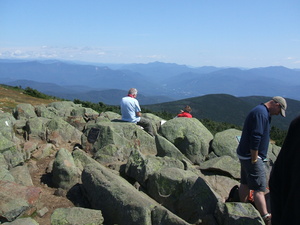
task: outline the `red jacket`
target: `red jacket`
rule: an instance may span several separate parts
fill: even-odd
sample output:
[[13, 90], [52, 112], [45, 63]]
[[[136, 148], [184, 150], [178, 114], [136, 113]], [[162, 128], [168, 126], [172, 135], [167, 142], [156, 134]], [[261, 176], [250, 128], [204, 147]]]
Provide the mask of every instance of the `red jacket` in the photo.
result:
[[178, 113], [177, 117], [183, 117], [192, 118], [192, 115], [190, 113], [186, 112], [183, 112], [179, 114]]

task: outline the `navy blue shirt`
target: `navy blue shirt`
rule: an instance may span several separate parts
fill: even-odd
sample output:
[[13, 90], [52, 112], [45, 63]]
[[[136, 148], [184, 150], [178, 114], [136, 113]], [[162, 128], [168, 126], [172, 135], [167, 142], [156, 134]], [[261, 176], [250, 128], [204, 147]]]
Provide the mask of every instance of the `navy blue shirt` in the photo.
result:
[[258, 156], [264, 160], [267, 156], [268, 149], [270, 138], [270, 127], [271, 117], [267, 108], [264, 104], [260, 104], [251, 110], [246, 119], [244, 125], [241, 138], [239, 145], [237, 149], [237, 153], [240, 159], [251, 159], [251, 154], [250, 150], [258, 150]]

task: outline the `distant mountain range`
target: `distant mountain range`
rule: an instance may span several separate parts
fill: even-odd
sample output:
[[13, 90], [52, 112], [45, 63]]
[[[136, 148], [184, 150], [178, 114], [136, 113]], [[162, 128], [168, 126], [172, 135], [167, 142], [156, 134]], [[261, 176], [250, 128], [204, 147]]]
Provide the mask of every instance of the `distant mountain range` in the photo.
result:
[[283, 67], [272, 67], [248, 69], [232, 68], [204, 67], [193, 68], [188, 66], [169, 63], [156, 62], [145, 64], [101, 64], [85, 65], [77, 63], [57, 61], [56, 60], [46, 61], [26, 61], [0, 60], [0, 83], [15, 86], [20, 86], [23, 88], [30, 87], [49, 95], [55, 96], [71, 100], [78, 99], [97, 103], [100, 102], [111, 105], [115, 105], [119, 104], [120, 98], [126, 94], [129, 88], [134, 87], [138, 89], [139, 93], [138, 97], [142, 105], [174, 101], [194, 97], [203, 96], [209, 94], [227, 94], [238, 97], [247, 96], [271, 96], [280, 95], [292, 99], [300, 100], [300, 71], [296, 69], [290, 69]]

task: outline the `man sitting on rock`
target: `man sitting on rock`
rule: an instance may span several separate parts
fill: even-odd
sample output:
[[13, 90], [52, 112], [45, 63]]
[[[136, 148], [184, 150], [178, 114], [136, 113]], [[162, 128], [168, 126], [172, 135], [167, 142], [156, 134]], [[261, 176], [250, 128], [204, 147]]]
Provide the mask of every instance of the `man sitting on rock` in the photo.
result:
[[123, 97], [120, 104], [121, 108], [122, 120], [128, 122], [135, 123], [140, 126], [144, 128], [146, 132], [147, 132], [152, 136], [154, 136], [153, 129], [151, 122], [149, 119], [142, 117], [141, 109], [138, 100], [136, 99], [137, 95], [137, 89], [133, 88], [132, 88], [128, 91], [128, 95], [125, 97]]

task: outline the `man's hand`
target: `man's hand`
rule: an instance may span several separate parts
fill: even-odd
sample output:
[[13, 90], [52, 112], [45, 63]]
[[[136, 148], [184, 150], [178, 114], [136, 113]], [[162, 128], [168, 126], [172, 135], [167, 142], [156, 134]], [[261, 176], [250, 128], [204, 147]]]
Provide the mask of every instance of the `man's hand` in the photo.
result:
[[142, 113], [140, 112], [136, 112], [136, 116], [139, 117], [143, 116], [142, 115]]

